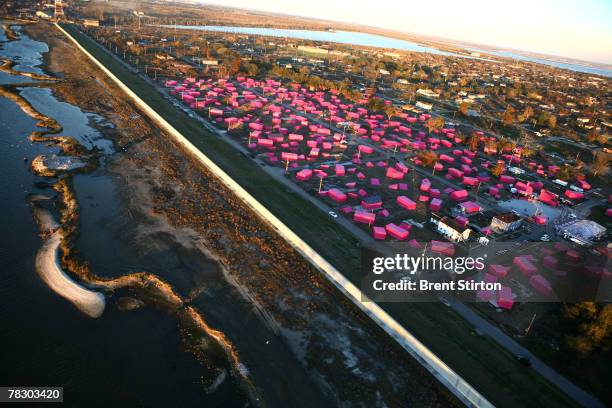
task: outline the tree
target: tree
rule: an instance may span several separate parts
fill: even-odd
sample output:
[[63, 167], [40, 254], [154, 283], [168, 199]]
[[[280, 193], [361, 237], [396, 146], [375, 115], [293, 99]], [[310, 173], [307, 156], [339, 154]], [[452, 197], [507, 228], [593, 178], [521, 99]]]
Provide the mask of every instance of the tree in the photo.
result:
[[510, 139], [503, 137], [498, 140], [498, 149], [501, 154], [504, 151], [513, 150], [517, 144]]
[[470, 104], [466, 102], [462, 102], [459, 106], [459, 113], [467, 117]]
[[522, 114], [521, 113], [518, 117], [519, 122], [521, 122], [521, 123], [526, 121], [534, 115], [534, 112], [532, 107], [530, 106], [526, 106]]
[[389, 121], [390, 121], [392, 117], [397, 115], [402, 112], [401, 111], [401, 110], [396, 107], [392, 105], [388, 105], [384, 107], [383, 110]]
[[385, 105], [382, 99], [375, 97], [370, 97], [368, 100], [367, 105], [368, 109], [372, 111], [377, 113], [382, 111], [385, 107]]
[[593, 162], [591, 166], [591, 171], [594, 176], [601, 174], [607, 174], [610, 169], [610, 154], [602, 152], [596, 152]]
[[514, 114], [515, 110], [512, 106], [508, 105], [507, 109], [504, 112], [502, 117], [502, 121], [505, 126], [510, 126], [515, 122], [515, 118]]
[[503, 173], [505, 170], [505, 164], [502, 162], [497, 162], [495, 166], [491, 169], [491, 174], [496, 177], [500, 177]]
[[423, 166], [428, 167], [432, 167], [437, 163], [438, 159], [438, 155], [434, 152], [430, 150], [428, 150], [423, 152], [418, 155], [419, 160], [421, 161]]
[[564, 312], [564, 316], [569, 324], [573, 327], [572, 333], [566, 337], [567, 345], [581, 356], [584, 357], [599, 349], [608, 350], [612, 341], [612, 304], [603, 305], [592, 302], [581, 302], [571, 305], [565, 306]]
[[555, 129], [557, 125], [557, 119], [555, 115], [550, 115], [547, 119], [547, 126], [551, 129]]
[[577, 173], [577, 169], [575, 167], [567, 165], [565, 165], [559, 169], [556, 174], [557, 178], [568, 181], [574, 179]]
[[586, 136], [586, 138], [589, 143], [594, 143], [597, 141], [600, 134], [599, 130], [596, 128], [594, 128], [590, 130]]
[[480, 143], [480, 135], [479, 135], [475, 132], [473, 132], [468, 141], [468, 146], [469, 150], [473, 151], [477, 151]]
[[253, 77], [257, 75], [259, 70], [258, 66], [257, 65], [253, 63], [249, 63], [246, 68], [246, 72], [249, 76]]
[[439, 130], [443, 128], [445, 123], [444, 119], [441, 117], [436, 117], [434, 118], [432, 117], [425, 122], [425, 127], [429, 130], [427, 131], [432, 132], [434, 130]]

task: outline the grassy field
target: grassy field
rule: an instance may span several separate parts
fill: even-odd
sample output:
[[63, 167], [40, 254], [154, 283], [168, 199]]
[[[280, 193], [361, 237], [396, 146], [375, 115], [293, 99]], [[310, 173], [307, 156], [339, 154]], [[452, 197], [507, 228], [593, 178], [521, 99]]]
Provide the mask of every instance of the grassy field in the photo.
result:
[[[360, 249], [356, 238], [313, 205], [293, 194], [287, 193], [286, 187], [275, 181], [252, 160], [244, 156], [223, 140], [207, 131], [197, 122], [175, 108], [154, 88], [73, 26], [64, 24], [63, 28], [76, 38], [84, 47], [188, 139], [323, 256], [356, 284], [360, 286]], [[409, 304], [389, 303], [380, 305], [493, 403], [499, 407], [508, 406], [574, 406], [573, 402], [563, 393], [536, 373], [516, 362], [512, 356], [489, 339], [474, 333], [470, 325], [442, 304]]]

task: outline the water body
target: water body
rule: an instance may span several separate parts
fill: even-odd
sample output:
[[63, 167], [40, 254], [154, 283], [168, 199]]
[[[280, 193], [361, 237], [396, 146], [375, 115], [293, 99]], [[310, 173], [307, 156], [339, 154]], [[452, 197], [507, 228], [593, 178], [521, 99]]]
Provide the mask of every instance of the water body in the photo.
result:
[[196, 30], [266, 36], [280, 37], [346, 44], [393, 49], [416, 52], [423, 52], [440, 55], [470, 58], [469, 56], [448, 52], [425, 46], [405, 40], [396, 39], [383, 36], [365, 33], [346, 31], [327, 31], [305, 30], [279, 29], [252, 27], [220, 26], [200, 26], [166, 25], [162, 27]]
[[540, 58], [523, 55], [512, 51], [494, 50], [487, 50], [467, 47], [465, 48], [473, 51], [485, 53], [491, 55], [514, 59], [516, 60], [523, 61], [532, 62], [577, 72], [599, 75], [608, 77], [612, 77], [612, 69], [607, 69], [599, 68], [577, 64], [568, 63], [556, 61]]
[[[2, 230], [0, 237], [0, 324], [2, 334], [0, 338], [0, 385], [65, 386], [65, 400], [73, 406], [175, 406], [177, 395], [188, 405], [232, 406], [232, 395], [222, 394], [211, 397], [205, 394], [200, 384], [201, 367], [191, 354], [181, 350], [181, 339], [175, 318], [149, 307], [130, 313], [121, 312], [113, 305], [98, 319], [89, 318], [71, 304], [49, 289], [36, 273], [34, 260], [41, 243], [31, 209], [25, 199], [31, 194], [55, 195], [54, 191], [39, 183], [46, 180], [34, 175], [29, 171], [29, 164], [36, 155], [57, 153], [57, 148], [48, 146], [44, 143], [31, 143], [27, 136], [36, 129], [35, 122], [10, 100], [0, 97], [0, 171]], [[62, 117], [63, 124], [76, 131], [81, 125], [83, 112], [72, 120], [70, 116]], [[85, 133], [74, 133], [75, 138], [91, 135], [92, 129], [81, 128]], [[45, 106], [60, 109], [51, 95]], [[12, 43], [11, 49], [18, 53], [20, 40]], [[27, 38], [24, 52], [30, 52], [32, 42]], [[83, 230], [83, 237], [92, 236], [96, 231]], [[39, 71], [34, 67], [23, 66], [30, 72]], [[39, 64], [41, 60], [31, 60], [25, 63]]]
[[[42, 60], [42, 54], [48, 52], [48, 48], [47, 44], [33, 40], [26, 36], [21, 35], [21, 37], [18, 41], [4, 42], [0, 51], [0, 56], [11, 59], [15, 62], [14, 70], [39, 74], [43, 74], [42, 70], [39, 66]], [[19, 36], [21, 33], [21, 27], [17, 26], [14, 26], [14, 30]], [[0, 41], [5, 41], [6, 38], [3, 34], [4, 40], [0, 39]]]
[[90, 126], [90, 121], [102, 122], [104, 119], [97, 115], [82, 112], [78, 107], [57, 100], [52, 94], [50, 89], [31, 87], [22, 90], [21, 95], [39, 112], [47, 116], [54, 118], [64, 128], [60, 135], [64, 135], [76, 138], [78, 142], [88, 149], [97, 148], [106, 154], [113, 154], [112, 142], [103, 138], [99, 131]]
[[[42, 242], [26, 197], [33, 194], [56, 195], [44, 182], [50, 179], [35, 176], [29, 169], [29, 163], [39, 154], [57, 154], [58, 149], [45, 143], [31, 143], [27, 136], [36, 129], [35, 122], [10, 100], [0, 97], [0, 183], [3, 199], [0, 203], [3, 231], [0, 237], [0, 324], [2, 331], [0, 338], [0, 385], [64, 386], [64, 399], [73, 406], [178, 406], [228, 407], [243, 406], [244, 398], [237, 395], [232, 381], [226, 380], [211, 394], [203, 388], [203, 368], [192, 353], [185, 350], [176, 317], [148, 306], [131, 312], [119, 311], [116, 301], [121, 296], [131, 295], [128, 290], [119, 290], [107, 297], [107, 307], [100, 318], [91, 319], [47, 287], [36, 272], [34, 261]], [[138, 228], [142, 220], [134, 219], [125, 204], [125, 182], [105, 168], [109, 160], [103, 160], [101, 167], [91, 174], [82, 174], [74, 176], [74, 187], [79, 205], [80, 227], [76, 248], [98, 276], [115, 277], [139, 271], [150, 272], [169, 282], [181, 296], [192, 298], [191, 304], [203, 313], [209, 325], [224, 333], [239, 351], [241, 361], [269, 406], [331, 406], [330, 402], [286, 344], [259, 316], [257, 310], [225, 279], [218, 263], [194, 249], [181, 246], [166, 232], [148, 233], [145, 239]], [[65, 129], [59, 134], [73, 137], [87, 147], [97, 147], [109, 157], [114, 153], [112, 143], [90, 126], [91, 122], [103, 122], [104, 118], [82, 112], [79, 108], [57, 100], [47, 88], [23, 87], [20, 92], [37, 110], [56, 119]], [[24, 54], [43, 47], [25, 37], [10, 44], [13, 56], [23, 62], [23, 70], [40, 73], [41, 57], [19, 58], [19, 44], [24, 41]]]

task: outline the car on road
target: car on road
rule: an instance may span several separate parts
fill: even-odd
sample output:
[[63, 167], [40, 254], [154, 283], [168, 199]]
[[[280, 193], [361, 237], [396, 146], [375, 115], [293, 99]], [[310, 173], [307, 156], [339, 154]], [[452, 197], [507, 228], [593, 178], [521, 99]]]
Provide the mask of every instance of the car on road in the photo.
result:
[[550, 242], [551, 240], [548, 234], [545, 234], [540, 237], [540, 241], [545, 242]]
[[329, 211], [328, 213], [331, 217], [335, 219], [338, 218], [338, 214], [333, 211]]
[[515, 355], [515, 358], [518, 362], [527, 367], [529, 367], [533, 364], [532, 363], [529, 357], [520, 354], [516, 354], [518, 355]]

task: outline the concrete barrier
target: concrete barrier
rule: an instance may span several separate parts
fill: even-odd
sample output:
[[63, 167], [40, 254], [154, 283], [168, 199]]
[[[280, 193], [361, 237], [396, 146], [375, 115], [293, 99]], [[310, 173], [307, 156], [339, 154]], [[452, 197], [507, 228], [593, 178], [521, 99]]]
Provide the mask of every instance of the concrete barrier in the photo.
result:
[[367, 299], [357, 287], [313, 249], [243, 188], [172, 126], [91, 54], [74, 38], [60, 26], [56, 22], [55, 26], [64, 34], [132, 99], [136, 105], [228, 187], [235, 194], [272, 227], [293, 247], [324, 275], [335, 286], [407, 351], [435, 377], [466, 405], [473, 407], [494, 407], [491, 403], [433, 353], [379, 306], [374, 302], [360, 300]]

